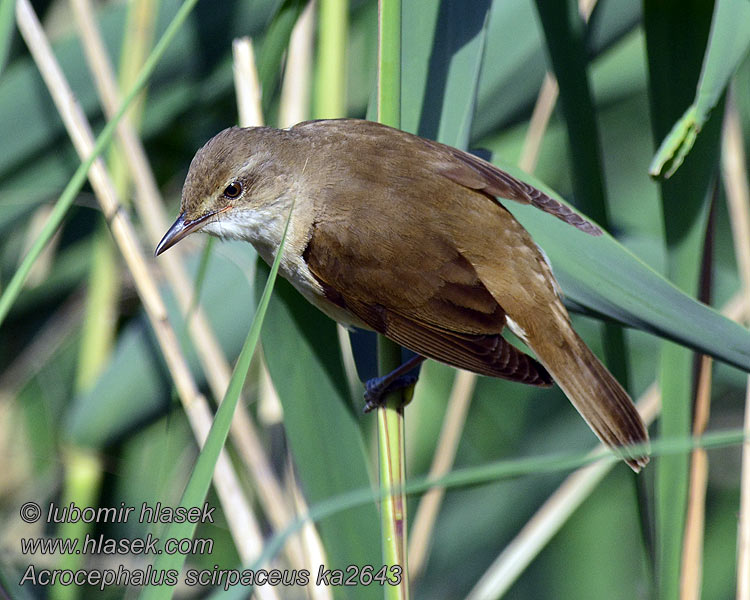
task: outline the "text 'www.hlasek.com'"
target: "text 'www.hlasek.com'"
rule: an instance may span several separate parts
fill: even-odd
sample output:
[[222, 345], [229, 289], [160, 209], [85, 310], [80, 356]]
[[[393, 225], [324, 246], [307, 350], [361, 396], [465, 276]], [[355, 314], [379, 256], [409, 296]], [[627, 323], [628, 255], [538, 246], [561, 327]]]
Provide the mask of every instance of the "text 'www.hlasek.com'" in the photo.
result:
[[[106, 528], [107, 524], [137, 523], [150, 525], [154, 529], [171, 523], [214, 524], [214, 507], [206, 502], [202, 506], [188, 507], [143, 503], [139, 506], [128, 506], [123, 503], [116, 507], [83, 507], [72, 503], [62, 506], [51, 503], [43, 507], [34, 501], [24, 503], [20, 509], [21, 520], [28, 524], [41, 523], [46, 529], [61, 524], [90, 524], [89, 531], [79, 537], [50, 537], [43, 535], [23, 536], [19, 541], [21, 560], [37, 560], [21, 566], [19, 586], [92, 586], [103, 590], [111, 587], [184, 586], [218, 587], [227, 590], [236, 586], [344, 586], [397, 585], [401, 583], [403, 568], [399, 565], [348, 565], [335, 569], [322, 564], [312, 568], [279, 569], [275, 568], [223, 568], [216, 564], [200, 568], [189, 566], [183, 570], [154, 568], [156, 557], [163, 554], [197, 557], [202, 565], [210, 564], [208, 557], [214, 552], [214, 540], [210, 537], [160, 537], [151, 532], [137, 537], [110, 536], [92, 531]], [[53, 567], [54, 559], [66, 556], [83, 556], [78, 566]]]

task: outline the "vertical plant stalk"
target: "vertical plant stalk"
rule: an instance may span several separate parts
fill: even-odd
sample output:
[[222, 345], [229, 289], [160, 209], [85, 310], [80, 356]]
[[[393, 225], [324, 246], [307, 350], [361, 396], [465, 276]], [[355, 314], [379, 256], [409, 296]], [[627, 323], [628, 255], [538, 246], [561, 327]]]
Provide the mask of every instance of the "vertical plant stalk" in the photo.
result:
[[[708, 454], [705, 448], [694, 448], [690, 456], [689, 491], [685, 522], [680, 580], [680, 600], [699, 600], [701, 596], [705, 516], [705, 505], [708, 474]], [[697, 358], [697, 371], [692, 434], [697, 439], [704, 434], [708, 424], [711, 404], [712, 362], [711, 357], [704, 355]], [[711, 304], [712, 273], [715, 219], [715, 206], [718, 194], [718, 180], [713, 185], [713, 195], [705, 239], [701, 267], [699, 300], [708, 305]]]
[[[705, 505], [708, 476], [708, 455], [705, 448], [699, 447], [692, 451], [689, 477], [690, 481], [682, 559], [680, 590], [680, 600], [700, 600], [703, 568], [703, 556], [705, 520]], [[696, 396], [696, 406], [693, 429], [694, 436], [698, 438], [704, 433], [708, 422], [710, 402], [712, 358], [704, 355], [700, 357], [700, 363]]]
[[[401, 390], [388, 396], [383, 405], [377, 409], [381, 496], [381, 523], [384, 564], [389, 565], [400, 565], [402, 572], [401, 583], [396, 586], [386, 586], [385, 593], [388, 598], [409, 598], [409, 582], [407, 562], [407, 524], [405, 488], [404, 412], [407, 390]], [[378, 65], [377, 110], [378, 121], [393, 127], [400, 127], [401, 99], [401, 0], [378, 0]], [[385, 375], [401, 365], [401, 348], [396, 344], [379, 335], [378, 340], [378, 363], [380, 374]]]
[[[476, 374], [457, 369], [432, 464], [428, 475], [429, 479], [437, 479], [447, 474], [452, 468], [477, 379]], [[436, 486], [423, 495], [420, 501], [411, 530], [411, 537], [408, 554], [411, 578], [416, 579], [422, 574], [426, 563], [433, 529], [446, 489]]]
[[312, 54], [314, 31], [314, 0], [310, 0], [295, 25], [290, 38], [281, 91], [279, 105], [278, 128], [285, 128], [290, 127], [297, 123], [308, 119], [310, 111], [310, 95], [312, 63], [311, 58]]
[[524, 140], [518, 164], [520, 168], [529, 173], [533, 173], [536, 167], [544, 135], [557, 102], [559, 91], [557, 80], [553, 74], [548, 71], [545, 76], [532, 113]]
[[[116, 334], [117, 308], [121, 287], [121, 262], [104, 220], [99, 221], [94, 237], [93, 259], [91, 263], [86, 294], [86, 313], [83, 323], [76, 377], [76, 391], [83, 392], [92, 385], [111, 353]], [[72, 447], [63, 453], [64, 484], [63, 493], [64, 504], [74, 502], [80, 506], [94, 505], [101, 483], [100, 462], [95, 454], [84, 449]], [[132, 85], [149, 51], [155, 17], [154, 0], [140, 0], [128, 6], [128, 22], [133, 25], [135, 12], [141, 16], [139, 26], [126, 26], [122, 53], [121, 88], [127, 89]], [[93, 39], [92, 30], [95, 26], [95, 9], [89, 0], [72, 0], [73, 16], [90, 64], [103, 59], [106, 55], [103, 43], [94, 46], [86, 41]], [[121, 145], [113, 144], [108, 155], [108, 164], [116, 191], [120, 198], [127, 198], [130, 179]], [[60, 524], [57, 534], [63, 538], [78, 538], [82, 544], [86, 535], [93, 530], [93, 525], [84, 523], [70, 524]], [[80, 587], [56, 585], [50, 591], [53, 600], [67, 600], [80, 597]], [[61, 568], [75, 571], [84, 564], [84, 556], [72, 554], [62, 558]], [[129, 113], [130, 123], [139, 122], [145, 94], [145, 87]]]
[[[651, 125], [654, 140], [663, 140], [694, 98], [709, 35], [714, 3], [699, 0], [643, 2], [643, 20], [646, 44]], [[668, 277], [675, 285], [690, 296], [697, 294], [711, 191], [711, 183], [715, 176], [719, 151], [719, 128], [723, 107], [718, 105], [682, 166], [670, 179], [659, 181]], [[689, 488], [689, 453], [659, 457], [655, 465], [655, 559], [658, 596], [666, 600], [680, 598], [681, 572]], [[694, 375], [694, 352], [669, 341], [663, 341], [660, 358], [659, 377], [663, 401], [663, 409], [658, 432], [663, 437], [686, 438], [691, 436], [693, 427]]]
[[[740, 118], [732, 89], [728, 99], [722, 138], [722, 172], [728, 203], [736, 257], [742, 289], [741, 293], [746, 303], [750, 303], [750, 192], [746, 167], [746, 155]], [[737, 551], [737, 585], [736, 596], [738, 600], [750, 600], [750, 442], [748, 438], [750, 431], [750, 375], [747, 381], [744, 422], [745, 440], [742, 447], [742, 466]]]
[[348, 0], [319, 0], [319, 36], [317, 62], [317, 76], [314, 91], [314, 111], [315, 118], [337, 118], [346, 115], [346, 51], [348, 20]]
[[[79, 448], [73, 447], [63, 450], [64, 477], [62, 495], [62, 504], [67, 505], [71, 502], [75, 502], [79, 506], [96, 506], [100, 490], [102, 478], [102, 462], [98, 455], [92, 451]], [[63, 522], [56, 531], [56, 535], [63, 539], [76, 539], [82, 547], [86, 535], [93, 530], [93, 524], [82, 520], [77, 522]], [[56, 584], [51, 585], [49, 597], [54, 600], [68, 600], [82, 597], [80, 586]], [[75, 571], [83, 566], [85, 556], [72, 554], [60, 554], [56, 567], [62, 570], [68, 569]]]
[[251, 39], [246, 37], [233, 40], [232, 45], [234, 76], [234, 81], [236, 93], [240, 127], [251, 127], [262, 126], [264, 123], [261, 104], [261, 89], [257, 71], [255, 67], [255, 56]]
[[[404, 491], [406, 477], [404, 437], [404, 390], [388, 396], [384, 405], [377, 409], [377, 420], [379, 459], [379, 474], [381, 490], [381, 532], [384, 564], [390, 567], [396, 565], [402, 568], [401, 584], [397, 586], [386, 586], [386, 598], [408, 598], [407, 553], [407, 528], [406, 499]], [[381, 372], [391, 371], [390, 364], [390, 341], [379, 338], [378, 350]], [[401, 348], [397, 348], [399, 357], [394, 368], [399, 366]]]

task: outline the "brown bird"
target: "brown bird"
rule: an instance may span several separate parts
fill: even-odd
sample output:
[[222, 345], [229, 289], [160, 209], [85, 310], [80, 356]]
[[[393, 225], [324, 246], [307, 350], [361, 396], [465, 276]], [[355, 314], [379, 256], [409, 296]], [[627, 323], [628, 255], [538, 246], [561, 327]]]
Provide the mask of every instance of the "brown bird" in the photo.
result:
[[[279, 271], [314, 305], [343, 325], [372, 329], [424, 357], [481, 374], [539, 386], [550, 386], [553, 378], [600, 439], [612, 448], [648, 442], [647, 430], [625, 391], [574, 331], [546, 256], [497, 197], [531, 204], [591, 235], [601, 235], [600, 229], [560, 203], [487, 162], [466, 152], [373, 122], [345, 119], [304, 122], [286, 130], [262, 127], [226, 129], [207, 142], [194, 157], [182, 192], [181, 213], [155, 250], [157, 255], [194, 231], [249, 241], [270, 265], [279, 246], [290, 210], [294, 206]], [[536, 355], [538, 362], [505, 340], [501, 335], [506, 324]], [[649, 461], [645, 455], [624, 458], [636, 472]]]

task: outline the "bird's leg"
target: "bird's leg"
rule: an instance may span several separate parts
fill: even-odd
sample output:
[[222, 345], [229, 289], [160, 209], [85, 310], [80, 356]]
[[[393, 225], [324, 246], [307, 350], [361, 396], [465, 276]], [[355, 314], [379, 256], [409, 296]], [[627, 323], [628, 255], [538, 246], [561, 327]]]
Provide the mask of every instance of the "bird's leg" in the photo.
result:
[[365, 392], [364, 396], [365, 400], [364, 412], [366, 413], [382, 405], [385, 397], [391, 392], [406, 388], [414, 384], [418, 378], [416, 375], [405, 375], [410, 371], [422, 363], [427, 357], [416, 355], [386, 375], [370, 379], [365, 382]]

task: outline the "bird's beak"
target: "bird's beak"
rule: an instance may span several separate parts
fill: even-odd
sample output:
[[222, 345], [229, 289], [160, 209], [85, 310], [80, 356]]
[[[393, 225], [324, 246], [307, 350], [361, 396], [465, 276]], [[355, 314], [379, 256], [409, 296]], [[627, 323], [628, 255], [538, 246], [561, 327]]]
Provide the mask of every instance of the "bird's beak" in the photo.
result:
[[169, 229], [157, 246], [155, 252], [156, 257], [177, 243], [189, 234], [197, 229], [216, 213], [211, 212], [194, 220], [186, 220], [184, 213], [180, 215]]

